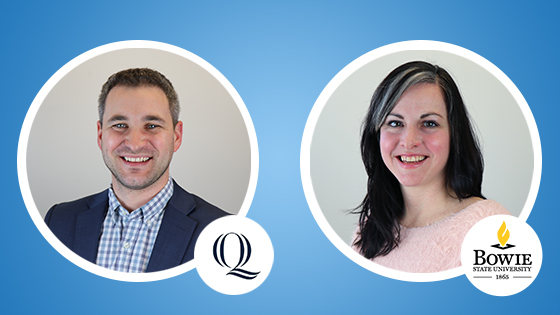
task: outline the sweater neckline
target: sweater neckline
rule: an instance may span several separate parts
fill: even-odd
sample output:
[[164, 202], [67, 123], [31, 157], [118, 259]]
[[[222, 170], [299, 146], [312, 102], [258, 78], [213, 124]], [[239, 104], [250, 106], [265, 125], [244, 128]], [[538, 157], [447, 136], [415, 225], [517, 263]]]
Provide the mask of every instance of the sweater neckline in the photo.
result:
[[465, 208], [457, 212], [449, 214], [449, 215], [442, 219], [428, 224], [424, 226], [412, 227], [406, 227], [404, 226], [399, 223], [400, 229], [403, 230], [425, 229], [435, 226], [450, 220], [460, 214], [465, 212], [469, 209], [475, 205], [480, 204], [478, 203], [489, 201], [488, 199], [483, 199], [473, 203]]

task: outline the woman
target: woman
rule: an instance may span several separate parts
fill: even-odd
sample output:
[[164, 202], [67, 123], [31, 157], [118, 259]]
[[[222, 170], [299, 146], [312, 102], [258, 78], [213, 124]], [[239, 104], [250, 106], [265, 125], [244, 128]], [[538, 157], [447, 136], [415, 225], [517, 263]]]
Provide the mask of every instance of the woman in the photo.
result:
[[386, 77], [375, 91], [364, 123], [361, 145], [362, 158], [369, 178], [367, 194], [357, 210], [360, 214], [359, 225], [353, 244], [354, 248], [367, 258], [387, 267], [408, 272], [437, 272], [460, 266], [460, 248], [465, 235], [474, 224], [485, 217], [497, 214], [510, 214], [507, 210], [497, 202], [485, 199], [481, 193], [483, 166], [482, 156], [459, 91], [451, 76], [444, 69], [425, 62], [415, 61], [399, 66]]

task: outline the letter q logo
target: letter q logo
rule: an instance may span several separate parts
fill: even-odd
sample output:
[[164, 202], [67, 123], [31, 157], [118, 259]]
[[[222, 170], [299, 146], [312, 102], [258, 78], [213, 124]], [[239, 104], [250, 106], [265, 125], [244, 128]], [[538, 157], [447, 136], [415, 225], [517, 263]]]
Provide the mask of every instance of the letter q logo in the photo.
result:
[[243, 294], [252, 291], [264, 282], [271, 270], [274, 258], [273, 248], [270, 239], [264, 229], [255, 222], [247, 218], [232, 215], [224, 217], [214, 221], [203, 230], [198, 239], [195, 248], [194, 255], [198, 273], [204, 282], [213, 289], [221, 293], [233, 295]]
[[[252, 272], [242, 269], [241, 269], [249, 260], [251, 256], [251, 246], [249, 241], [243, 234], [239, 234], [232, 232], [228, 232], [230, 233], [220, 235], [216, 240], [213, 247], [213, 251], [214, 257], [216, 261], [220, 266], [232, 269], [226, 274], [236, 276], [243, 279], [251, 280], [255, 278], [261, 272]], [[230, 235], [236, 236], [239, 241], [239, 259], [235, 267], [231, 268], [229, 264], [226, 262], [225, 253], [225, 244], [226, 238]]]

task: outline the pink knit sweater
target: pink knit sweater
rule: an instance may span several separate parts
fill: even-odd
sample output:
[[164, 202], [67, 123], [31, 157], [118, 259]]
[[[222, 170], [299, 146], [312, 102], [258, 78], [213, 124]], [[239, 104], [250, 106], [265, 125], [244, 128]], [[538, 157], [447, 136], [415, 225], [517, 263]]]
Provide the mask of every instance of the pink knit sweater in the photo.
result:
[[443, 271], [461, 266], [461, 246], [464, 238], [471, 227], [479, 221], [489, 216], [501, 214], [510, 215], [509, 211], [496, 201], [488, 200], [481, 200], [458, 212], [451, 215], [444, 219], [430, 225], [423, 227], [408, 228], [401, 226], [401, 240], [398, 246], [385, 256], [377, 257], [371, 261], [392, 269], [415, 273], [429, 273]]

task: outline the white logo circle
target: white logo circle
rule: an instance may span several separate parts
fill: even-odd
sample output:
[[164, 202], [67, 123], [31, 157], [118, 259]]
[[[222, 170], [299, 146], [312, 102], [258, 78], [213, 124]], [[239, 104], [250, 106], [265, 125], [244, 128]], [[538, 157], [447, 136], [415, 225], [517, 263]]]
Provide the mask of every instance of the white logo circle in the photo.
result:
[[542, 248], [538, 236], [531, 227], [522, 220], [512, 216], [504, 215], [497, 215], [486, 218], [475, 224], [467, 234], [462, 244], [461, 255], [462, 267], [469, 281], [480, 290], [488, 294], [496, 296], [509, 296], [520, 292], [529, 286], [534, 280], [538, 274], [542, 263]]
[[265, 281], [272, 267], [274, 256], [272, 244], [265, 230], [257, 223], [247, 218], [232, 215], [224, 217], [214, 221], [203, 230], [196, 243], [194, 254], [197, 271], [204, 282], [214, 290], [224, 294], [235, 295], [243, 294], [252, 291]]

